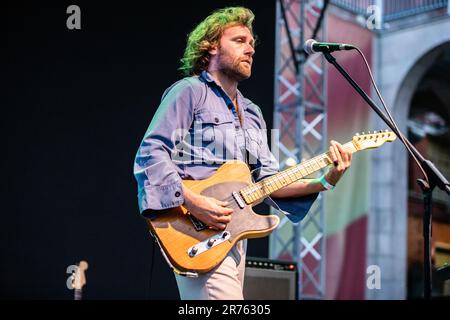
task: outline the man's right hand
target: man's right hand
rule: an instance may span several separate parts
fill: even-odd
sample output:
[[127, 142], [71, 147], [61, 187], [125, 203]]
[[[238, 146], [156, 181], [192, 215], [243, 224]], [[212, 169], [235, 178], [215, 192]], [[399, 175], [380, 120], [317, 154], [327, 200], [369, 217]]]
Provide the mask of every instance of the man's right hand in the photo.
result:
[[189, 188], [183, 186], [184, 198], [185, 200], [184, 205], [189, 212], [198, 219], [206, 224], [212, 228], [217, 230], [221, 230], [225, 229], [226, 225], [231, 221], [231, 214], [233, 211], [233, 209], [227, 207], [228, 203], [224, 201], [217, 200], [217, 199], [196, 194], [188, 189]]

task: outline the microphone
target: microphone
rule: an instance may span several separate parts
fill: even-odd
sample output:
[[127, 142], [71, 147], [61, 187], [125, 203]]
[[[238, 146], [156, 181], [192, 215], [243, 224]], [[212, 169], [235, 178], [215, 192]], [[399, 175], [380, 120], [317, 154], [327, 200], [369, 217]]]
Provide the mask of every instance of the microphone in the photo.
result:
[[311, 54], [318, 52], [330, 52], [342, 50], [351, 50], [356, 48], [352, 45], [348, 44], [333, 43], [317, 42], [316, 40], [312, 39], [308, 39], [304, 44], [304, 50], [306, 53]]

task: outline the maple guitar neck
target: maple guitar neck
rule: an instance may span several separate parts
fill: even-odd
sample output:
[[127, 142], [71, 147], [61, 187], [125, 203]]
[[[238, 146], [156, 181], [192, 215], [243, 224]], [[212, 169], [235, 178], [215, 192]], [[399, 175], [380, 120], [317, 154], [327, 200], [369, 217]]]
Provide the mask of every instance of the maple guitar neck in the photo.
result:
[[[247, 204], [250, 204], [268, 196], [272, 193], [305, 177], [324, 168], [333, 163], [330, 152], [329, 151], [301, 163], [293, 167], [271, 176], [251, 185], [240, 190], [241, 195]], [[342, 146], [351, 153], [354, 153], [358, 151], [357, 147], [350, 141]]]
[[82, 300], [82, 289], [83, 287], [86, 283], [85, 270], [89, 269], [88, 268], [88, 264], [86, 261], [82, 260], [78, 265], [78, 266], [73, 276], [73, 281], [72, 285], [74, 290], [74, 300]]

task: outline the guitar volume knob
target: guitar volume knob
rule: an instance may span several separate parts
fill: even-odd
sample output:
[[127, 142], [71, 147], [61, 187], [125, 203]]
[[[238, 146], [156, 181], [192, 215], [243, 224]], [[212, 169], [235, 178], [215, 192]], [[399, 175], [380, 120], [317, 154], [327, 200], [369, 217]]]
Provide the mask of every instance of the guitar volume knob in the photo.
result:
[[207, 243], [208, 248], [209, 247], [212, 247], [214, 243], [216, 240], [217, 239], [211, 238], [213, 239], [209, 239]]
[[189, 253], [190, 258], [191, 257], [196, 256], [194, 255], [198, 252], [198, 248], [196, 247], [192, 247]]

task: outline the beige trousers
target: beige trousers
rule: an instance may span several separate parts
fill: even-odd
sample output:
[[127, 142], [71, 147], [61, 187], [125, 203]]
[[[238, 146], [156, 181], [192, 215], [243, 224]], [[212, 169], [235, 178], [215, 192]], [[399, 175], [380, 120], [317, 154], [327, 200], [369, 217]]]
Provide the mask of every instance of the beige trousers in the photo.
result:
[[235, 246], [230, 251], [227, 256], [216, 268], [209, 272], [204, 274], [199, 274], [198, 278], [191, 278], [175, 274], [177, 284], [181, 300], [243, 300], [243, 292], [245, 265], [245, 258], [247, 243], [246, 239], [237, 242]]

